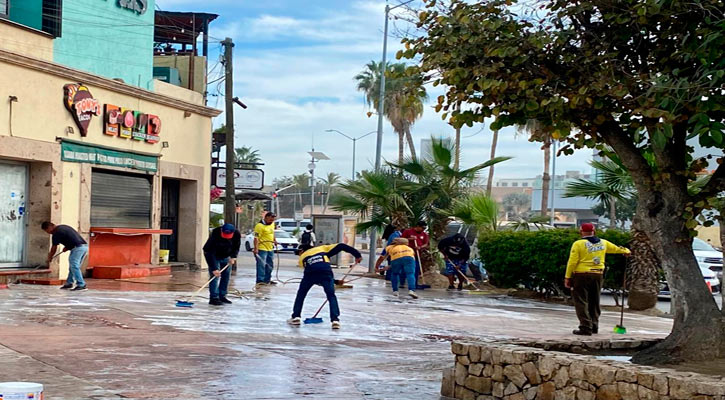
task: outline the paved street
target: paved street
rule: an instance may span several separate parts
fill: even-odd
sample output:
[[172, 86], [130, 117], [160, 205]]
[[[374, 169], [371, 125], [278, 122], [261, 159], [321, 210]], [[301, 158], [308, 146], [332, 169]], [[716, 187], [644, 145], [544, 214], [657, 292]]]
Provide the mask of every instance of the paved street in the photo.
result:
[[[183, 398], [266, 399], [325, 398], [336, 399], [438, 399], [441, 370], [452, 365], [449, 341], [455, 338], [489, 339], [511, 337], [545, 338], [566, 337], [576, 324], [572, 307], [460, 292], [422, 290], [420, 300], [394, 299], [383, 281], [365, 278], [355, 281], [353, 289], [339, 290], [342, 330], [331, 331], [326, 307], [321, 314], [325, 323], [295, 327], [286, 325], [297, 286], [295, 282], [250, 293], [254, 279], [251, 256], [246, 252], [231, 286], [245, 293], [246, 298], [233, 298], [234, 305], [211, 309], [202, 298], [190, 309], [175, 307], [175, 300], [205, 281], [206, 272], [174, 271], [174, 278], [150, 278], [127, 281], [89, 280], [89, 292], [71, 293], [52, 287], [14, 285], [0, 292], [0, 381], [28, 380], [46, 384], [47, 399]], [[663, 335], [670, 329], [670, 319], [626, 315], [624, 320], [630, 335]], [[310, 317], [325, 298], [320, 287], [315, 287], [308, 298], [303, 316]], [[293, 265], [294, 256], [283, 256], [279, 277], [282, 281], [302, 275]], [[604, 312], [602, 324], [605, 337], [619, 318], [617, 313]]]

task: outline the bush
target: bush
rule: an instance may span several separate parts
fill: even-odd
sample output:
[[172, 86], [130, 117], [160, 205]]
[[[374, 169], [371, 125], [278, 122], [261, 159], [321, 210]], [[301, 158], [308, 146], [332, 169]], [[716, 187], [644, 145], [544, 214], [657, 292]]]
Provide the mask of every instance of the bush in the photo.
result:
[[[562, 295], [564, 291], [563, 282], [571, 245], [581, 237], [576, 230], [567, 230], [555, 229], [538, 231], [500, 231], [483, 233], [478, 237], [479, 257], [483, 261], [491, 281], [495, 286], [512, 288], [522, 287], [536, 291], [546, 295]], [[604, 288], [617, 289], [621, 287], [624, 268], [626, 264], [624, 257], [610, 254], [606, 259], [606, 266]], [[626, 245], [630, 239], [630, 235], [624, 232], [609, 230], [597, 236], [620, 246]]]

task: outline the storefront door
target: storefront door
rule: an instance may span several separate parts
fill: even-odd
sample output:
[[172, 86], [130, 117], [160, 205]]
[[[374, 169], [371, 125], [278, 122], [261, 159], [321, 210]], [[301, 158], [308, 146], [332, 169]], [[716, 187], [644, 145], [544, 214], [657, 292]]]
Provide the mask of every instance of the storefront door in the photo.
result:
[[161, 229], [171, 229], [173, 233], [170, 235], [162, 235], [160, 245], [162, 249], [169, 250], [169, 260], [174, 262], [178, 261], [178, 233], [179, 223], [178, 219], [179, 213], [179, 205], [180, 181], [171, 179], [163, 178], [162, 183], [161, 223]]
[[27, 197], [27, 166], [22, 164], [0, 163], [0, 267], [19, 267], [24, 263], [26, 236], [26, 221], [25, 213]]

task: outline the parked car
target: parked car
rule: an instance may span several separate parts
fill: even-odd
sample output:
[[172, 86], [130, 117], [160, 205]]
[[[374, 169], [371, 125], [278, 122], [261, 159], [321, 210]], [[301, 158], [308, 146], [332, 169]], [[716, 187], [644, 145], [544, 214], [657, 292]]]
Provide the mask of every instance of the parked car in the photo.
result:
[[[723, 265], [723, 261], [722, 252], [718, 251], [706, 242], [697, 238], [693, 238], [693, 251], [706, 283], [709, 283], [714, 294], [722, 290], [721, 285]], [[671, 296], [667, 281], [660, 281], [660, 288], [659, 297], [667, 298]]]
[[[284, 230], [278, 229], [274, 233], [275, 239], [277, 243], [275, 247], [275, 252], [291, 252], [296, 254], [299, 243], [297, 239], [288, 232]], [[248, 251], [252, 251], [254, 244], [254, 233], [249, 233], [245, 238], [245, 249]]]
[[[283, 230], [289, 233], [293, 233], [298, 227], [298, 222], [291, 218], [278, 218], [275, 222], [277, 229]], [[303, 219], [299, 224], [300, 230], [304, 230], [305, 226], [310, 223], [310, 219]]]

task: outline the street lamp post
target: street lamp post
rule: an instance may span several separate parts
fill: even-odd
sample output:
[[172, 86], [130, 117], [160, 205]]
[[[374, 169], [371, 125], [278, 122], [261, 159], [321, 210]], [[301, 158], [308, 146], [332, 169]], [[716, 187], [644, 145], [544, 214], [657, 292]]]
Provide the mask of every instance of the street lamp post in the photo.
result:
[[352, 141], [353, 143], [352, 166], [352, 180], [355, 180], [356, 174], [356, 141], [377, 132], [378, 131], [372, 131], [355, 138], [351, 137], [340, 131], [335, 129], [329, 129], [325, 132], [334, 132], [339, 134]]
[[555, 218], [555, 208], [556, 186], [556, 157], [558, 140], [554, 140], [553, 145], [553, 158], [552, 163], [551, 196], [552, 194], [551, 203], [551, 211], [550, 222], [551, 226], [554, 226]]
[[[389, 14], [391, 10], [395, 9], [410, 3], [415, 0], [409, 0], [393, 7], [386, 4], [385, 10], [384, 33], [382, 60], [380, 67], [380, 91], [378, 107], [378, 116], [377, 137], [376, 148], [375, 171], [379, 171], [381, 164], [381, 156], [383, 133], [383, 116], [385, 92], [385, 82], [387, 43]], [[368, 263], [369, 273], [373, 273], [375, 264], [377, 245], [377, 233], [376, 229], [372, 229], [370, 237], [370, 247]]]

